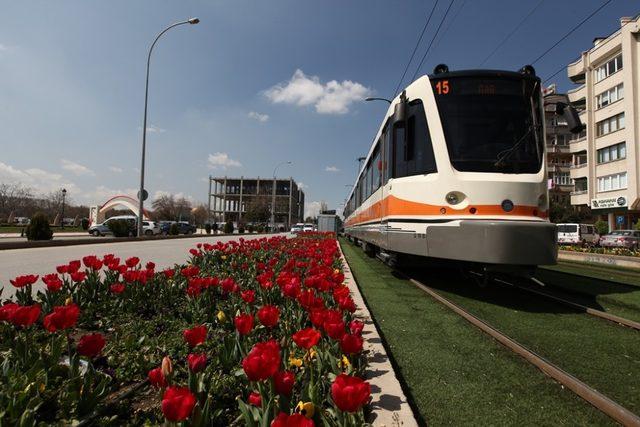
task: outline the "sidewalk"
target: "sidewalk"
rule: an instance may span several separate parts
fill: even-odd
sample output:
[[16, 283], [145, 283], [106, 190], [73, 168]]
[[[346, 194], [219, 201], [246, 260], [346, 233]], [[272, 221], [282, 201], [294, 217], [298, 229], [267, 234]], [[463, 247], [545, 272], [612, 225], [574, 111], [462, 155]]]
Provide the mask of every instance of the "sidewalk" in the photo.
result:
[[[78, 236], [85, 236], [89, 234], [86, 232], [58, 232], [53, 234], [54, 237], [69, 236], [69, 237]], [[0, 233], [0, 238], [15, 238], [24, 237], [19, 233]]]
[[367, 360], [368, 366], [365, 377], [371, 386], [371, 413], [368, 420], [373, 426], [386, 427], [396, 426], [409, 427], [419, 426], [409, 405], [387, 355], [380, 336], [373, 322], [369, 311], [360, 292], [339, 244], [338, 244], [344, 267], [345, 282], [351, 291], [353, 299], [357, 307], [356, 316], [365, 323], [362, 335], [365, 339], [364, 349], [367, 353]]

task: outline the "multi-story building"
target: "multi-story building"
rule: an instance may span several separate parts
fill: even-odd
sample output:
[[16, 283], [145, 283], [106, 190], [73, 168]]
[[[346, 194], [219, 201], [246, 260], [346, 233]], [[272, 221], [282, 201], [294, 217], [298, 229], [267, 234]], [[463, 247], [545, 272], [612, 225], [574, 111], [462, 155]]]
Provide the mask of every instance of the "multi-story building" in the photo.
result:
[[552, 203], [568, 205], [570, 201], [570, 194], [573, 189], [573, 185], [570, 175], [570, 170], [572, 163], [572, 155], [569, 150], [569, 142], [572, 135], [568, 128], [566, 121], [556, 114], [556, 104], [559, 102], [568, 104], [568, 97], [564, 94], [556, 94], [554, 90], [549, 90], [544, 97], [547, 153], [547, 167], [549, 184], [549, 198]]
[[568, 65], [568, 77], [580, 86], [568, 92], [569, 101], [580, 110], [581, 121], [586, 125], [585, 131], [570, 141], [570, 151], [573, 156], [573, 166], [569, 174], [574, 182], [574, 190], [571, 194], [571, 205], [591, 207], [593, 214], [608, 221], [610, 229], [630, 228], [640, 219], [640, 15], [633, 18], [620, 18], [621, 28], [609, 36], [595, 39], [593, 48], [582, 53], [579, 59]]
[[[304, 207], [304, 192], [300, 190], [297, 183], [291, 178], [284, 179], [262, 178], [247, 178], [213, 177], [209, 176], [209, 191], [208, 202], [210, 223], [218, 223], [231, 221], [237, 224], [244, 222], [243, 216], [252, 204], [260, 204], [266, 206], [270, 212], [275, 203], [275, 226], [289, 228], [291, 224], [303, 221]], [[275, 183], [275, 196], [272, 194]]]

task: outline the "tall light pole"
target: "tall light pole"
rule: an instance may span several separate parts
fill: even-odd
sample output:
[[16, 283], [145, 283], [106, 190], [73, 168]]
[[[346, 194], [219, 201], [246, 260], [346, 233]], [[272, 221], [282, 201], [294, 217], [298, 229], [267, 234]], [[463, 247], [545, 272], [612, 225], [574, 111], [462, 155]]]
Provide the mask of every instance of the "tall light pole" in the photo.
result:
[[276, 177], [277, 169], [281, 166], [287, 164], [292, 164], [292, 162], [290, 161], [284, 161], [286, 162], [279, 163], [274, 169], [273, 176], [272, 195], [271, 218], [271, 226], [272, 232], [275, 228], [275, 211], [276, 189]]
[[64, 187], [61, 192], [62, 194], [62, 203], [61, 222], [61, 228], [64, 229], [64, 218], [65, 200], [67, 191]]
[[138, 236], [143, 236], [143, 205], [146, 198], [144, 187], [145, 158], [146, 146], [147, 117], [148, 103], [149, 71], [151, 55], [155, 45], [161, 36], [169, 30], [180, 25], [189, 24], [194, 25], [200, 22], [198, 18], [190, 18], [190, 19], [172, 24], [158, 34], [151, 45], [148, 54], [146, 72], [145, 99], [143, 129], [142, 150], [140, 174], [140, 187], [138, 195], [139, 201], [137, 232]]

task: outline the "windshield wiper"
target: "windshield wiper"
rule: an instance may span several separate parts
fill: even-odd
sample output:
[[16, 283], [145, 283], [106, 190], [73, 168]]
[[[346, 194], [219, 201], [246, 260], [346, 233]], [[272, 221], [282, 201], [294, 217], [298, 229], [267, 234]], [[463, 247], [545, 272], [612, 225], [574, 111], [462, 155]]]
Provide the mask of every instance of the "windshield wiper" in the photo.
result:
[[526, 139], [534, 130], [537, 131], [539, 127], [533, 124], [531, 124], [527, 130], [517, 142], [511, 147], [499, 153], [496, 160], [494, 164], [495, 167], [501, 167], [505, 165], [505, 161], [513, 155], [526, 141]]

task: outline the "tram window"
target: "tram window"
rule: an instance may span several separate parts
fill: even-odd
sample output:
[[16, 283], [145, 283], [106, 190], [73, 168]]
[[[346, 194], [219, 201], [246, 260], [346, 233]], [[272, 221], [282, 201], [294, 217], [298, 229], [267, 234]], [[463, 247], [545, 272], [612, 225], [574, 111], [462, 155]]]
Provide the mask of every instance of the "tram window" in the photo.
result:
[[389, 130], [389, 126], [387, 125], [383, 134], [384, 146], [385, 157], [384, 174], [384, 184], [386, 184], [389, 179], [393, 177], [393, 146], [392, 142], [391, 133]]
[[422, 102], [418, 101], [409, 105], [409, 117], [407, 123], [407, 142], [406, 159], [408, 163], [407, 168], [407, 175], [412, 175], [432, 173], [437, 172], [432, 143], [426, 118]]
[[396, 124], [393, 128], [393, 170], [392, 177], [395, 178], [407, 176], [407, 162], [405, 161], [406, 157], [406, 148], [405, 128], [403, 124]]
[[381, 183], [381, 170], [382, 166], [381, 161], [381, 156], [380, 143], [379, 142], [372, 156], [373, 160], [372, 165], [373, 182], [372, 187], [372, 192], [374, 192], [380, 187]]

